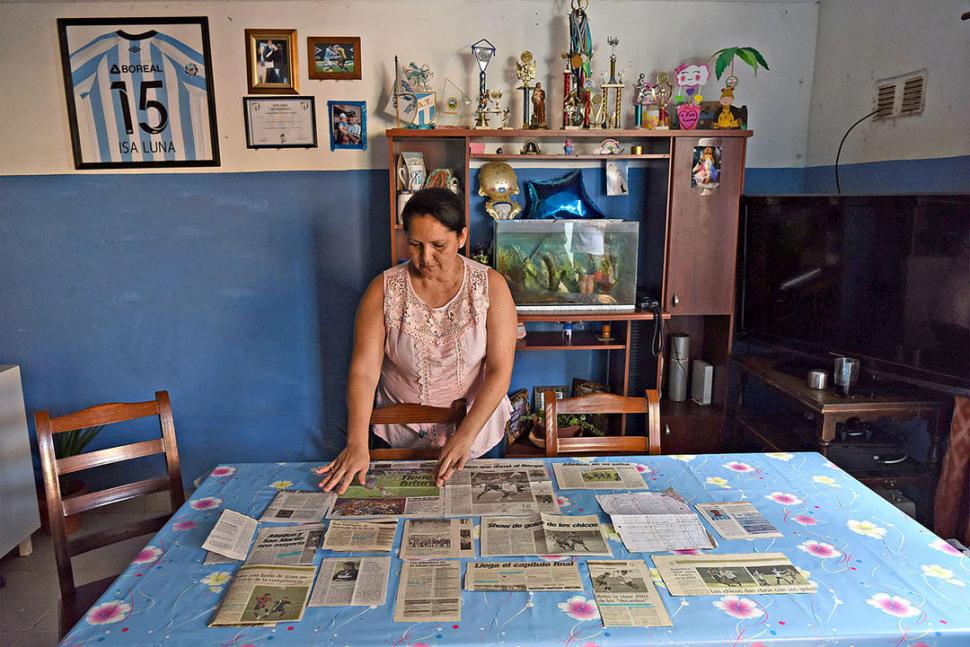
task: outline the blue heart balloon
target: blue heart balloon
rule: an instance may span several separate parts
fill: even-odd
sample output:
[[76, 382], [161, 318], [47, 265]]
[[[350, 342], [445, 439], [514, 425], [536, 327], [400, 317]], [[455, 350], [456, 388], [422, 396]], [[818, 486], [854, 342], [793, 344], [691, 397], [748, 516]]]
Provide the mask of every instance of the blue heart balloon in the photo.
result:
[[590, 199], [584, 187], [580, 170], [576, 170], [560, 178], [546, 181], [526, 181], [526, 191], [529, 204], [525, 219], [602, 219], [606, 217]]

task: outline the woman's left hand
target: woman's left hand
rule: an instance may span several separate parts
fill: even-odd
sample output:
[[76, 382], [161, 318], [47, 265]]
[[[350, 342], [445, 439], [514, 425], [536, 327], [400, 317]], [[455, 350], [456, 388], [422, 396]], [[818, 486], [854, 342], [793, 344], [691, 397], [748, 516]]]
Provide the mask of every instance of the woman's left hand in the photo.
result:
[[455, 471], [463, 469], [469, 457], [471, 446], [475, 439], [475, 435], [459, 431], [452, 435], [441, 449], [435, 471], [435, 481], [437, 486], [442, 486], [451, 476]]

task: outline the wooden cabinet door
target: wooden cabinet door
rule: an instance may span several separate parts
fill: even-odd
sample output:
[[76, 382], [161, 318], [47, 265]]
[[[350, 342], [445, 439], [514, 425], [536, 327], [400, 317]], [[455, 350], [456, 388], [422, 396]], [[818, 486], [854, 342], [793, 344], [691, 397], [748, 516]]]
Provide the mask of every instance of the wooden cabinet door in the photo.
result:
[[739, 209], [744, 157], [744, 140], [740, 138], [705, 138], [720, 142], [721, 158], [719, 187], [706, 194], [700, 187], [691, 188], [694, 147], [699, 145], [700, 138], [677, 137], [675, 141], [671, 172], [673, 177], [671, 190], [665, 298], [665, 311], [678, 315], [733, 314], [734, 286]]
[[723, 418], [714, 416], [706, 417], [699, 416], [691, 417], [665, 417], [661, 416], [661, 454], [702, 454], [723, 452], [727, 449], [723, 432]]

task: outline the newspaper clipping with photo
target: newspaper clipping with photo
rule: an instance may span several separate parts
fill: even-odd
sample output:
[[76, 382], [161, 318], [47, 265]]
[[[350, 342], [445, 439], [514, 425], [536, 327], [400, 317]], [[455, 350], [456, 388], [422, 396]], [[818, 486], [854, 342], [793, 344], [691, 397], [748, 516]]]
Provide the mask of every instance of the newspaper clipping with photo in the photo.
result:
[[695, 505], [701, 514], [724, 539], [730, 540], [741, 539], [776, 538], [784, 536], [749, 502], [741, 501], [739, 502], [713, 503], [701, 503]]
[[462, 558], [474, 557], [472, 538], [472, 519], [417, 519], [406, 520], [399, 555], [401, 560], [412, 560]]
[[256, 564], [267, 565], [312, 565], [316, 551], [323, 535], [323, 524], [309, 524], [296, 526], [278, 527], [268, 527], [260, 530], [255, 543], [246, 559], [245, 564], [250, 565]]
[[587, 563], [599, 612], [604, 626], [634, 626], [639, 627], [672, 626], [671, 620], [652, 581], [649, 570], [643, 561], [609, 561], [589, 560]]
[[323, 519], [333, 500], [335, 494], [318, 490], [310, 491], [288, 490], [280, 490], [259, 519], [260, 523], [318, 523]]
[[582, 591], [583, 586], [576, 562], [541, 562], [472, 562], [467, 565], [465, 577], [465, 590], [474, 591]]
[[393, 622], [430, 622], [459, 621], [461, 616], [460, 561], [446, 561], [404, 562], [401, 571], [393, 617]]
[[280, 622], [293, 622], [302, 619], [315, 574], [315, 566], [281, 566], [243, 565], [236, 572], [210, 626], [262, 625]]
[[481, 522], [481, 556], [558, 555], [600, 555], [611, 556], [612, 552], [596, 515], [565, 516], [541, 514], [525, 517], [497, 517], [483, 518]]
[[380, 517], [427, 518], [528, 514], [559, 511], [549, 476], [542, 461], [473, 460], [453, 475], [444, 487], [438, 489], [434, 480], [435, 461], [378, 461], [372, 462], [364, 485], [353, 484], [336, 499], [328, 516], [332, 519], [363, 519]]
[[310, 597], [309, 606], [379, 606], [385, 604], [390, 562], [390, 556], [382, 557], [351, 557], [329, 558], [323, 560], [317, 580]]
[[238, 512], [228, 509], [224, 509], [215, 525], [201, 546], [211, 554], [215, 554], [224, 558], [226, 562], [237, 561], [245, 559], [257, 527], [257, 521], [252, 518]]
[[815, 593], [816, 585], [805, 578], [783, 553], [751, 553], [745, 554], [702, 555], [655, 555], [653, 560], [670, 594], [678, 596], [701, 595], [722, 595], [728, 593], [757, 594]]
[[539, 513], [558, 513], [559, 509], [546, 466], [541, 460], [478, 460], [468, 462], [464, 469], [454, 473], [445, 488], [447, 516], [533, 515]]
[[603, 489], [610, 490], [615, 489], [644, 490], [649, 489], [635, 463], [577, 463], [554, 463], [553, 468], [559, 489]]
[[629, 552], [652, 552], [691, 549], [714, 549], [714, 542], [692, 509], [672, 489], [664, 492], [649, 492], [599, 495], [595, 497], [605, 512], [610, 515], [613, 525]]
[[379, 517], [405, 517], [412, 518], [445, 516], [445, 511], [441, 489], [435, 485], [433, 473], [435, 462], [431, 461], [414, 462], [410, 461], [376, 461], [371, 463], [363, 485], [353, 482], [343, 494], [338, 495], [328, 515], [329, 519], [363, 519]]
[[397, 528], [397, 519], [390, 521], [386, 520], [360, 521], [335, 519], [330, 521], [324, 540], [323, 549], [338, 552], [389, 552], [392, 548]]

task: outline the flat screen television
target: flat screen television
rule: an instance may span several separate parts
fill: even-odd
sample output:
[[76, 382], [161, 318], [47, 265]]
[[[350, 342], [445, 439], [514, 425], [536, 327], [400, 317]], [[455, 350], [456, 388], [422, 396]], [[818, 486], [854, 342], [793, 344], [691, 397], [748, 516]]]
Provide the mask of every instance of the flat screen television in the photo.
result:
[[747, 196], [743, 198], [739, 265], [738, 317], [739, 335], [809, 354], [839, 354], [861, 358], [865, 369], [914, 383], [933, 386], [952, 393], [970, 395], [970, 194], [925, 195], [877, 196]]

